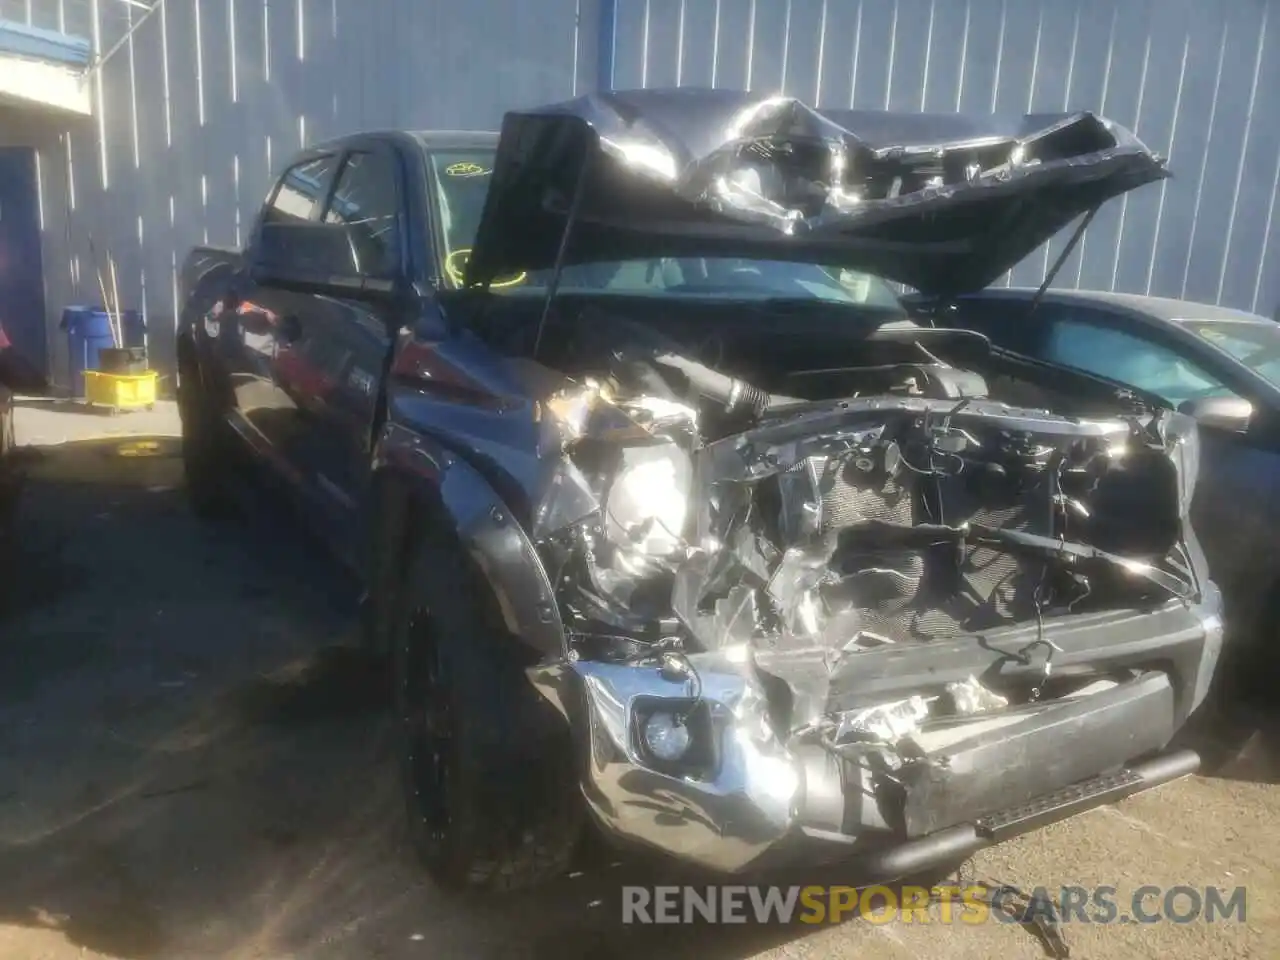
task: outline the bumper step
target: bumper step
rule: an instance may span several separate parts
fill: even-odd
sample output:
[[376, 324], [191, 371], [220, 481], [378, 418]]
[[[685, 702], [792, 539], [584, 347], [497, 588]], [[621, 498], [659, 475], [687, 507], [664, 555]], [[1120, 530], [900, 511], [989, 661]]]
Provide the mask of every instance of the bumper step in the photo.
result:
[[1142, 788], [1144, 781], [1142, 776], [1132, 770], [1125, 769], [1115, 773], [1099, 776], [1051, 792], [1029, 801], [976, 820], [974, 825], [979, 835], [990, 838], [994, 843], [1024, 833], [1114, 800], [1118, 800]]
[[911, 765], [898, 774], [905, 790], [904, 813], [907, 837], [925, 837], [953, 825], [1003, 817], [1005, 813], [1029, 804], [1058, 803], [1054, 798], [1064, 791], [1063, 798], [1109, 785], [1095, 783], [1097, 772], [1128, 769], [1131, 758], [1151, 754], [1167, 745], [1176, 731], [1175, 695], [1169, 677], [1160, 671], [1151, 671], [1126, 682], [1088, 696], [1048, 702], [1020, 715], [1014, 713], [1011, 724], [976, 732], [954, 743], [931, 744], [927, 733], [920, 738], [920, 746], [932, 762]]
[[982, 818], [935, 832], [873, 854], [860, 861], [868, 873], [886, 882], [920, 875], [942, 866], [951, 866], [968, 858], [980, 850], [1016, 836], [1195, 773], [1201, 762], [1195, 751], [1184, 749], [1163, 754], [1113, 774], [1095, 777], [1049, 793]]

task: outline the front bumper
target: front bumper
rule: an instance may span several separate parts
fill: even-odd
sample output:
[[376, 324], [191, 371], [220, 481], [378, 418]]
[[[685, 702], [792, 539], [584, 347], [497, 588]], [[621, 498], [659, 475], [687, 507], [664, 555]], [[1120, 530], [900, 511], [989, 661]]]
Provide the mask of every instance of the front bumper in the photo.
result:
[[[1199, 760], [1190, 752], [1160, 755], [1204, 697], [1221, 649], [1222, 630], [1216, 593], [1206, 605], [1171, 605], [1154, 613], [1046, 624], [1043, 636], [1057, 646], [1053, 673], [1127, 671], [1123, 682], [1094, 684], [1090, 692], [927, 724], [911, 740], [920, 757], [888, 776], [801, 738], [785, 742], [774, 735], [767, 679], [733, 649], [689, 658], [695, 673], [679, 676], [655, 667], [579, 659], [534, 680], [568, 715], [578, 743], [585, 800], [605, 832], [719, 873], [739, 873], [758, 867], [816, 860], [868, 859], [877, 875], [887, 880], [1150, 787], [1194, 771]], [[967, 677], [1010, 678], [1041, 672], [1043, 665], [1009, 653], [1026, 647], [1025, 630], [1000, 635], [859, 654], [846, 660], [850, 671], [824, 674], [823, 698], [828, 707], [843, 710], [906, 698]], [[687, 711], [697, 704], [689, 724], [696, 747], [676, 764], [660, 762], [645, 744], [644, 721], [656, 711]], [[796, 660], [769, 664], [769, 674], [790, 686], [794, 703], [804, 702], [813, 665]]]

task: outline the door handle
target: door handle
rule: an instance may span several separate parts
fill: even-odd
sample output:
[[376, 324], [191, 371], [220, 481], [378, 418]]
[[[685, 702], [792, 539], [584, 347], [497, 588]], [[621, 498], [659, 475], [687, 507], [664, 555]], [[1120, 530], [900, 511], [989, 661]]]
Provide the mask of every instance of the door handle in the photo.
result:
[[294, 343], [302, 337], [302, 326], [300, 321], [295, 315], [286, 315], [279, 320], [276, 334], [278, 339], [285, 343]]

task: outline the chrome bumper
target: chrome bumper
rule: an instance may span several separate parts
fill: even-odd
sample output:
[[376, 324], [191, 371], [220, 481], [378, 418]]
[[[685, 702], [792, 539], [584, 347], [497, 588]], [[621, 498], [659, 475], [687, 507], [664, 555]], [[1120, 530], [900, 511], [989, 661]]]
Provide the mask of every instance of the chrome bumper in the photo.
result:
[[[534, 673], [533, 682], [568, 716], [578, 744], [583, 792], [590, 810], [605, 832], [715, 872], [734, 874], [759, 866], [815, 856], [842, 859], [928, 841], [963, 826], [981, 847], [982, 832], [970, 826], [1035, 808], [1036, 825], [1142, 790], [1169, 779], [1125, 766], [1131, 759], [1163, 750], [1201, 697], [1217, 656], [1222, 632], [1206, 623], [1195, 656], [1201, 668], [1180, 675], [1153, 669], [1093, 694], [976, 714], [917, 738], [927, 762], [910, 766], [892, 791], [866, 766], [845, 761], [815, 742], [781, 742], [773, 733], [765, 687], [741, 650], [691, 656], [693, 671], [682, 674], [653, 666], [580, 659]], [[645, 742], [646, 718], [660, 711], [689, 714], [694, 746], [681, 762], [662, 762]], [[1049, 799], [1065, 793], [1075, 799], [1064, 805]], [[1160, 768], [1190, 773], [1184, 762]], [[1093, 779], [1106, 782], [1095, 790], [1084, 786]]]
[[[668, 678], [658, 669], [594, 662], [573, 663], [585, 700], [587, 739], [583, 789], [590, 808], [607, 831], [716, 871], [739, 873], [792, 833], [804, 794], [804, 773], [794, 754], [772, 734], [763, 690], [725, 658], [694, 658], [698, 689], [686, 679]], [[646, 750], [642, 728], [648, 716], [657, 711], [684, 711], [696, 698], [704, 761], [692, 760], [686, 770], [662, 763]]]

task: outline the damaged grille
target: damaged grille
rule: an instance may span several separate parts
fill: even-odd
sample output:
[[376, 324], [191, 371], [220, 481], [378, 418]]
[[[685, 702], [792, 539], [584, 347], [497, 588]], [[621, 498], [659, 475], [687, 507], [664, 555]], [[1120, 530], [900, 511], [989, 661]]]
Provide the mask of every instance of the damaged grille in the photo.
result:
[[1176, 574], [1134, 575], [1132, 557], [1098, 546], [1097, 532], [1125, 525], [1164, 540], [1164, 557], [1178, 540], [1177, 500], [1150, 499], [1137, 507], [1115, 491], [1163, 489], [1178, 482], [1168, 445], [1139, 423], [1079, 420], [984, 399], [874, 398], [848, 401], [701, 444], [667, 408], [655, 404], [648, 439], [633, 430], [619, 450], [601, 442], [578, 447], [578, 466], [608, 480], [568, 505], [578, 517], [598, 498], [601, 522], [584, 525], [557, 565], [576, 564], [587, 576], [561, 578], [562, 598], [572, 617], [622, 633], [691, 641], [695, 648], [714, 649], [741, 644], [772, 652], [821, 651], [828, 661], [877, 645], [926, 642], [966, 635], [1066, 612], [1105, 588], [1090, 604], [1184, 590]]
[[854, 459], [838, 460], [819, 457], [813, 458], [814, 472], [829, 480], [820, 491], [822, 527], [826, 531], [838, 530], [866, 520], [878, 520], [912, 525], [919, 520], [918, 498], [912, 484], [898, 476], [889, 475], [884, 466], [867, 457], [862, 465]]
[[1092, 591], [1089, 580], [1056, 560], [1058, 538], [1082, 531], [1066, 527], [1063, 475], [1073, 474], [1075, 487], [1089, 492], [1088, 471], [1110, 469], [1113, 445], [1127, 442], [1127, 426], [1074, 423], [1052, 415], [1000, 405], [970, 404], [961, 416], [955, 403], [920, 414], [887, 415], [872, 428], [816, 436], [807, 441], [738, 449], [775, 468], [757, 483], [733, 484], [737, 497], [750, 496], [757, 515], [777, 512], [778, 522], [727, 523], [725, 541], [734, 557], [719, 560], [716, 573], [685, 593], [702, 598], [701, 612], [715, 612], [709, 623], [724, 624], [732, 607], [737, 631], [746, 616], [754, 621], [754, 636], [776, 651], [822, 648], [838, 655], [885, 643], [929, 642], [1041, 619], [1047, 611], [1067, 609]]
[[929, 602], [924, 590], [926, 579], [926, 557], [916, 551], [866, 549], [842, 540], [839, 534], [869, 520], [912, 526], [924, 518], [918, 478], [886, 466], [883, 456], [875, 457], [865, 453], [860, 457], [838, 460], [824, 459], [822, 465], [828, 484], [820, 488], [823, 534], [837, 543], [832, 565], [833, 581], [823, 600], [830, 609], [848, 609], [860, 630], [895, 642], [909, 637], [917, 608]]
[[[959, 565], [960, 591], [947, 606], [959, 624], [969, 630], [986, 629], [1008, 620], [1020, 620], [1034, 616], [1037, 590], [1043, 582], [1046, 562], [979, 546], [966, 549]], [[1016, 489], [1010, 489], [1007, 478], [1001, 478], [995, 490], [983, 490], [982, 485], [962, 477], [950, 477], [939, 481], [939, 498], [943, 506], [945, 522], [953, 524], [968, 523], [1014, 531], [1050, 536], [1054, 533], [1052, 493], [1047, 477], [1029, 471], [1016, 481]]]
[[1048, 536], [1053, 533], [1053, 491], [1045, 472], [1046, 447], [1033, 461], [1009, 468], [976, 458], [959, 461], [960, 469], [927, 471], [903, 463], [901, 457], [885, 456], [882, 448], [841, 457], [814, 457], [789, 471], [792, 485], [805, 476], [815, 485], [818, 538], [834, 543], [830, 581], [823, 588], [823, 604], [830, 610], [843, 610], [863, 633], [894, 642], [937, 639], [1035, 616], [1037, 593], [1043, 582], [1044, 562], [981, 546], [959, 547], [949, 544], [902, 550], [874, 550], [859, 546], [858, 527], [870, 520], [907, 527], [926, 521], [955, 525], [970, 523]]

